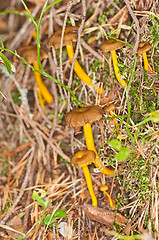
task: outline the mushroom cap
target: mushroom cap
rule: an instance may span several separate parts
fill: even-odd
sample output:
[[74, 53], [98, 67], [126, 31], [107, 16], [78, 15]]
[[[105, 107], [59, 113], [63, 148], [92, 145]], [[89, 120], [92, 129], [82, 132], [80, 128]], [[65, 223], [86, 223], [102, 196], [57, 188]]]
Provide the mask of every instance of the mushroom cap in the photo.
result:
[[147, 51], [150, 50], [151, 46], [152, 45], [148, 42], [140, 42], [138, 46], [137, 53], [138, 54], [142, 54], [142, 53]]
[[102, 191], [103, 192], [108, 190], [108, 186], [107, 185], [104, 185], [100, 186], [100, 191]]
[[111, 103], [107, 105], [103, 108], [103, 109], [105, 113], [112, 111], [114, 111], [116, 107], [115, 104]]
[[[70, 27], [66, 27], [65, 30], [63, 41], [63, 46], [70, 45], [73, 41], [77, 41], [78, 39], [78, 26], [68, 26]], [[47, 42], [49, 47], [50, 49], [53, 45], [55, 49], [61, 48], [60, 47], [61, 41], [62, 29], [57, 30], [50, 38], [49, 37]]]
[[[35, 45], [26, 45], [28, 46], [23, 46], [18, 49], [17, 50], [18, 55], [19, 55], [24, 58], [27, 63], [31, 64], [35, 61], [38, 61], [37, 46]], [[41, 45], [40, 50], [40, 58], [41, 60], [48, 57], [48, 52], [49, 52], [47, 48], [45, 46]], [[21, 59], [20, 59], [14, 55], [13, 58], [13, 60], [17, 62], [21, 62]]]
[[80, 150], [82, 151], [78, 151], [71, 159], [71, 164], [76, 167], [80, 167], [82, 168], [94, 162], [96, 158], [96, 155], [94, 151], [90, 150]]
[[82, 126], [86, 124], [87, 123], [92, 123], [99, 120], [103, 117], [104, 112], [103, 109], [96, 105], [94, 106], [89, 106], [77, 109], [75, 109], [65, 115], [65, 122], [66, 126], [71, 127]]
[[100, 49], [103, 53], [104, 52], [116, 50], [122, 48], [124, 45], [125, 44], [114, 39], [110, 39], [105, 41], [101, 44]]

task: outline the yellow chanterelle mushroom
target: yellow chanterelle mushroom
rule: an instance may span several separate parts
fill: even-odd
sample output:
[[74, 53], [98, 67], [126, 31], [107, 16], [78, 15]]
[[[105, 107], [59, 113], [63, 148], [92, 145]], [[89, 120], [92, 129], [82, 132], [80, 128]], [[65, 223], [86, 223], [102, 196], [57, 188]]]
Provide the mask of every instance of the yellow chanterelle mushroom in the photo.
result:
[[[38, 62], [37, 47], [36, 45], [26, 45], [28, 46], [23, 46], [18, 49], [17, 50], [18, 55], [24, 58], [25, 61], [30, 64], [34, 64], [33, 65], [36, 70], [40, 70]], [[34, 76], [38, 86], [41, 94], [46, 102], [49, 103], [53, 102], [53, 97], [49, 91], [48, 90], [43, 81], [41, 77], [41, 74], [35, 71], [34, 72]], [[48, 58], [48, 49], [43, 46], [41, 46], [40, 51], [40, 56], [41, 60], [45, 58]], [[21, 60], [14, 55], [14, 61], [21, 62]]]
[[92, 199], [92, 204], [93, 206], [97, 206], [97, 199], [94, 192], [92, 184], [92, 182], [90, 174], [88, 167], [88, 165], [95, 161], [96, 155], [93, 151], [86, 150], [83, 150], [79, 151], [73, 156], [71, 160], [71, 164], [76, 167], [79, 167], [83, 169], [84, 174], [87, 184], [88, 189]]
[[105, 41], [101, 44], [100, 49], [102, 52], [106, 52], [110, 51], [111, 53], [113, 64], [115, 75], [118, 81], [121, 85], [121, 86], [126, 87], [127, 85], [126, 81], [125, 81], [119, 73], [118, 63], [116, 54], [116, 50], [122, 48], [124, 45], [124, 43], [118, 41], [113, 39], [110, 39]]
[[99, 168], [99, 171], [105, 174], [106, 175], [113, 175], [115, 171], [105, 167], [98, 154], [95, 147], [94, 142], [92, 131], [91, 124], [92, 123], [99, 120], [103, 117], [104, 111], [103, 113], [103, 109], [96, 105], [97, 106], [89, 106], [77, 109], [75, 109], [70, 112], [66, 114], [65, 118], [65, 122], [66, 126], [70, 127], [83, 126], [85, 139], [86, 143], [87, 149], [90, 150], [94, 151], [96, 155], [96, 159], [95, 159], [94, 163], [97, 168]]

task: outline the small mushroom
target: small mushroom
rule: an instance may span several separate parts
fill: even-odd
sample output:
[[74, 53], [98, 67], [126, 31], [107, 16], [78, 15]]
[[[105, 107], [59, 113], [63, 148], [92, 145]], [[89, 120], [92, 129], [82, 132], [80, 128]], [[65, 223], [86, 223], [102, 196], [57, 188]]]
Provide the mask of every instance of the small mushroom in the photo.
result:
[[111, 199], [109, 194], [107, 193], [108, 187], [107, 185], [103, 185], [101, 186], [100, 187], [100, 191], [105, 192], [105, 193], [109, 200], [110, 204], [111, 207], [115, 209], [115, 206], [113, 204], [112, 199]]
[[[30, 64], [34, 64], [33, 65], [35, 69], [40, 71], [39, 65], [38, 63], [37, 46], [35, 45], [26, 45], [28, 46], [23, 46], [18, 49], [17, 50], [18, 55], [19, 55], [24, 58], [25, 61]], [[41, 74], [35, 71], [34, 72], [34, 76], [38, 86], [40, 90], [40, 92], [46, 102], [49, 103], [53, 102], [53, 97], [51, 94], [48, 90], [43, 81], [42, 82]], [[41, 54], [40, 56], [41, 60], [47, 58], [48, 56], [48, 49], [43, 46], [41, 46], [40, 51], [41, 49], [40, 54]], [[13, 59], [14, 61], [21, 62], [21, 60], [14, 55]]]
[[[63, 46], [67, 46], [66, 47], [70, 61], [72, 62], [74, 54], [74, 52], [72, 42], [76, 42], [78, 39], [78, 26], [68, 26], [70, 27], [66, 27], [65, 30], [63, 41]], [[93, 82], [92, 84], [92, 79], [88, 76], [80, 65], [78, 61], [76, 59], [74, 66], [74, 70], [79, 78], [84, 82], [89, 85], [93, 87], [94, 87]], [[61, 48], [60, 47], [61, 39], [62, 29], [60, 29], [54, 33], [50, 38], [46, 40], [50, 49], [53, 45], [55, 49]], [[101, 95], [104, 91], [103, 89], [98, 90]]]
[[116, 52], [117, 49], [121, 49], [124, 45], [124, 43], [118, 41], [113, 39], [110, 39], [105, 41], [101, 44], [100, 49], [102, 52], [106, 52], [110, 51], [111, 53], [112, 58], [113, 62], [114, 69], [116, 77], [118, 81], [122, 86], [126, 87], [127, 85], [126, 81], [125, 81], [119, 73], [118, 63], [117, 59]]
[[81, 108], [72, 110], [72, 111], [67, 113], [65, 117], [65, 122], [66, 126], [70, 127], [83, 126], [84, 133], [87, 149], [90, 150], [94, 151], [96, 155], [96, 158], [94, 163], [97, 168], [99, 168], [99, 171], [105, 174], [106, 175], [113, 175], [115, 171], [105, 167], [98, 154], [95, 147], [93, 137], [92, 131], [91, 124], [92, 123], [99, 120], [103, 117], [104, 111], [103, 113], [103, 109], [98, 106], [89, 106]]
[[147, 42], [140, 42], [138, 46], [137, 53], [138, 54], [142, 54], [143, 59], [144, 63], [144, 69], [149, 72], [149, 69], [147, 56], [146, 52], [151, 49], [151, 44]]
[[88, 189], [92, 199], [92, 204], [93, 206], [97, 206], [97, 199], [94, 192], [92, 184], [92, 182], [90, 174], [88, 167], [88, 165], [95, 161], [96, 155], [94, 151], [86, 150], [83, 150], [79, 151], [73, 156], [71, 160], [71, 164], [76, 167], [79, 167], [83, 169], [83, 171], [87, 184]]

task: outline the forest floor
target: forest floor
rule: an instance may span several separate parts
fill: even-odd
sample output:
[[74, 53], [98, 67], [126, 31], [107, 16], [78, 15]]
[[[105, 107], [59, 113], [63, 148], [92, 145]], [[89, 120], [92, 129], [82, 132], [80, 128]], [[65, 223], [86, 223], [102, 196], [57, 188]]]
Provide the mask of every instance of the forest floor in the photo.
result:
[[[159, 4], [157, 0], [110, 0], [79, 0], [67, 1], [31, 0], [27, 1], [19, 0], [4, 0], [0, 7], [0, 34], [1, 38], [0, 53], [0, 130], [0, 239], [70, 239], [86, 240], [103, 239], [128, 239], [159, 240], [159, 120]], [[91, 137], [90, 132], [81, 126], [79, 117], [75, 115], [76, 127], [70, 127], [65, 118], [66, 114], [74, 109], [84, 108], [97, 106], [103, 114], [98, 120], [94, 114], [91, 124], [95, 147], [89, 144]], [[91, 198], [83, 171], [84, 169], [71, 165], [71, 158], [76, 152], [87, 149], [92, 150], [98, 155], [94, 163], [89, 165], [89, 169], [96, 203]], [[115, 50], [104, 52], [101, 44], [108, 40], [114, 41], [114, 38], [122, 47], [116, 50], [117, 62], [114, 68], [112, 58]], [[79, 26], [71, 34], [71, 40], [77, 40], [70, 44], [70, 40], [62, 46], [65, 39], [64, 30], [69, 26]], [[146, 54], [137, 53], [141, 42], [146, 43], [149, 47]], [[53, 41], [55, 46], [51, 48], [50, 37], [61, 28], [60, 37]], [[23, 54], [27, 45], [33, 45], [28, 55]], [[73, 59], [69, 56], [69, 49], [73, 46], [74, 50]], [[100, 191], [101, 185], [107, 185], [107, 191]], [[68, 122], [73, 126], [71, 117]], [[146, 65], [146, 55], [148, 60], [148, 65]], [[43, 48], [45, 57], [42, 57]], [[103, 89], [102, 94], [98, 89]], [[87, 120], [83, 125], [88, 125]]]

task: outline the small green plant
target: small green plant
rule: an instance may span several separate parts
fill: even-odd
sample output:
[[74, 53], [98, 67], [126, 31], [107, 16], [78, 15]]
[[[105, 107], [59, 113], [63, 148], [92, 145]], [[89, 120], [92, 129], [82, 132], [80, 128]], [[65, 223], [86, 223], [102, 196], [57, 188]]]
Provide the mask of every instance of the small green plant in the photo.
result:
[[71, 163], [64, 159], [65, 158], [60, 157], [60, 162], [66, 164], [71, 165]]
[[100, 25], [104, 22], [105, 18], [108, 14], [111, 10], [112, 12], [112, 9], [108, 9], [108, 10], [103, 12], [103, 14], [99, 17], [98, 18], [98, 22]]
[[97, 59], [93, 61], [90, 68], [92, 71], [93, 72], [97, 72], [99, 69], [101, 71], [102, 66], [102, 62]]
[[159, 121], [159, 110], [155, 110], [157, 111], [152, 112], [149, 114], [151, 121], [156, 122], [154, 123], [158, 123]]
[[117, 151], [119, 152], [115, 154], [114, 157], [119, 161], [126, 161], [130, 154], [130, 149], [128, 148], [124, 148], [122, 145], [121, 141], [118, 140], [118, 139], [114, 139], [110, 141], [109, 144], [109, 145]]
[[11, 207], [10, 203], [6, 203], [3, 210], [1, 211], [0, 212], [0, 216], [6, 212], [7, 210], [8, 212], [10, 207]]
[[[46, 207], [49, 203], [49, 198], [47, 194], [44, 190], [40, 189], [35, 189], [33, 192], [33, 200], [39, 205], [44, 207], [44, 206]], [[66, 216], [66, 212], [64, 210], [60, 209], [58, 209], [58, 211], [57, 209], [53, 215], [51, 214], [47, 214], [41, 224], [42, 225], [48, 225], [49, 223], [49, 227], [52, 227], [56, 217], [63, 218]]]
[[150, 29], [151, 33], [149, 36], [149, 39], [154, 41], [152, 43], [153, 51], [152, 56], [153, 58], [154, 52], [155, 47], [158, 53], [159, 51], [158, 45], [159, 43], [159, 17], [156, 15], [150, 15], [150, 19], [151, 25]]
[[18, 90], [12, 90], [11, 93], [13, 100], [15, 104], [20, 105], [20, 94]]
[[39, 205], [45, 207], [47, 206], [49, 202], [49, 198], [45, 190], [39, 189], [38, 188], [33, 191], [33, 196], [32, 196], [34, 201]]
[[[27, 233], [26, 235], [20, 238], [19, 238], [15, 240], [19, 240], [23, 239], [29, 235], [29, 234], [34, 228], [43, 218], [47, 209], [51, 202], [51, 200], [49, 200], [49, 198], [47, 194], [43, 189], [38, 189], [38, 188], [33, 191], [33, 196], [32, 196], [34, 201], [40, 206], [45, 207], [45, 208], [41, 217], [40, 218], [32, 227]], [[47, 215], [42, 222], [42, 225], [47, 225], [49, 222], [49, 226], [53, 226], [52, 225], [54, 221], [56, 216], [57, 217], [64, 218], [66, 216], [66, 212], [64, 210], [58, 209], [60, 210], [56, 210], [53, 216], [50, 214]]]
[[[151, 24], [150, 29], [151, 33], [148, 38], [151, 42], [152, 40], [152, 53], [151, 58], [155, 57], [154, 56], [154, 52], [156, 52], [156, 56], [159, 52], [159, 46], [158, 48], [159, 44], [159, 17], [156, 15], [150, 15], [150, 26]], [[159, 80], [159, 60], [157, 57], [154, 62], [154, 66], [157, 80]]]
[[38, 223], [42, 220], [49, 205], [51, 204], [52, 200], [49, 200], [49, 198], [45, 190], [37, 188], [37, 190], [36, 188], [33, 192], [33, 195], [32, 196], [34, 201], [40, 206], [45, 207], [42, 215], [38, 221], [36, 222], [35, 223], [31, 228], [25, 235], [26, 236], [20, 237], [22, 238], [18, 238], [15, 240], [20, 240], [25, 239], [34, 228], [37, 224]]
[[12, 68], [12, 67], [11, 63], [5, 55], [1, 52], [0, 53], [0, 60], [3, 65], [4, 63], [4, 65], [6, 68], [9, 74], [11, 74]]
[[40, 206], [45, 207], [42, 215], [38, 221], [36, 222], [35, 223], [32, 227], [26, 234], [26, 235], [20, 238], [15, 239], [17, 240], [21, 240], [27, 237], [29, 234], [34, 228], [37, 224], [38, 223], [44, 218], [44, 220], [43, 220], [41, 224], [44, 225], [50, 224], [48, 225], [51, 226], [52, 226], [56, 217], [63, 218], [66, 216], [66, 212], [65, 211], [60, 209], [55, 211], [56, 212], [52, 215], [50, 214], [46, 215], [45, 219], [44, 216], [46, 211], [49, 205], [51, 204], [52, 200], [49, 200], [49, 198], [46, 191], [38, 188], [33, 191], [33, 195], [32, 196], [34, 201]]
[[[49, 227], [52, 227], [56, 217], [60, 218], [64, 218], [66, 215], [66, 211], [62, 210], [63, 209], [58, 209], [58, 211], [57, 209], [53, 215], [51, 214], [47, 214], [44, 219], [41, 223], [41, 225], [49, 225]], [[56, 224], [57, 226], [57, 223]]]
[[[61, 124], [62, 123], [63, 115], [60, 113], [59, 112], [57, 116], [58, 120], [58, 124]], [[53, 120], [54, 119], [54, 115], [56, 114], [52, 113], [50, 116], [50, 120]]]

